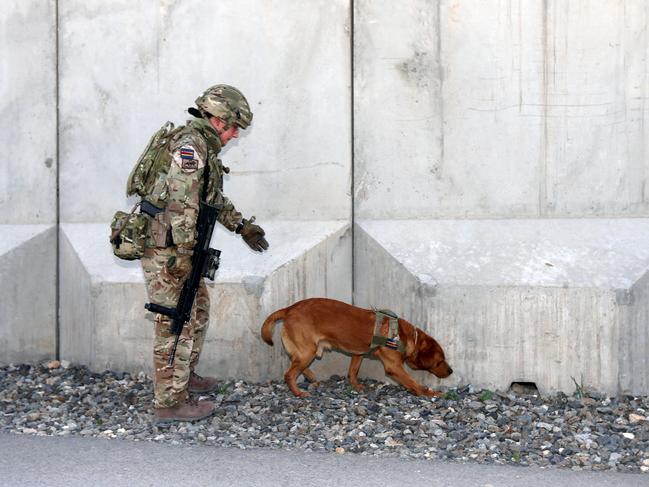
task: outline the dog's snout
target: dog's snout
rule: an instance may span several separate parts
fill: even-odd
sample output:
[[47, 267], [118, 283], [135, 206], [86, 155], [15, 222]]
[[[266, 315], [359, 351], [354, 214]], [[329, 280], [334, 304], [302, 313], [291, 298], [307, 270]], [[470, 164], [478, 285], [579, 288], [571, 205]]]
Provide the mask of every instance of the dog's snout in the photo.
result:
[[448, 367], [449, 375], [453, 373], [453, 370], [450, 366]]

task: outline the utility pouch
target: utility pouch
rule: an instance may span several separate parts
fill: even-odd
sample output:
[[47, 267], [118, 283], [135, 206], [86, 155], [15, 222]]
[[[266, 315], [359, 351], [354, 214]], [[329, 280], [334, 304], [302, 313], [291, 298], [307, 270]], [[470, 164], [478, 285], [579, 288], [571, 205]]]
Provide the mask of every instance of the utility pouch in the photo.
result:
[[130, 213], [120, 211], [116, 212], [111, 223], [111, 232], [110, 241], [112, 245], [114, 255], [119, 258], [125, 260], [133, 260], [140, 259], [144, 253], [145, 245], [149, 222], [149, 217], [141, 213], [136, 214], [135, 209], [139, 206], [138, 202]]
[[147, 200], [143, 199], [140, 206], [141, 212], [150, 216], [150, 232], [154, 245], [159, 248], [165, 248], [174, 244], [171, 238], [171, 226], [168, 220], [165, 208], [161, 208], [154, 205]]
[[156, 247], [161, 248], [169, 247], [172, 243], [170, 243], [170, 224], [167, 222], [166, 215], [163, 211], [154, 216], [150, 222], [151, 227], [150, 228], [151, 236]]

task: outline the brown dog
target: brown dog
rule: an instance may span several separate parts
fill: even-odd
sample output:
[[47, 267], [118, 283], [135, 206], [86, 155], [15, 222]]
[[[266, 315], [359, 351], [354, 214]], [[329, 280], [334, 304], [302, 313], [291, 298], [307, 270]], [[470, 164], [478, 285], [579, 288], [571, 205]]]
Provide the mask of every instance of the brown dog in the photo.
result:
[[[272, 347], [273, 330], [277, 321], [283, 320], [284, 324], [281, 330], [281, 337], [285, 348], [291, 359], [291, 363], [284, 377], [289, 388], [297, 397], [306, 397], [308, 393], [299, 389], [295, 380], [301, 373], [311, 382], [315, 382], [315, 377], [309, 366], [316, 356], [320, 358], [325, 350], [336, 349], [353, 355], [347, 376], [355, 390], [361, 390], [362, 386], [358, 383], [357, 376], [364, 355], [368, 352], [374, 331], [375, 317], [374, 311], [360, 308], [335, 300], [323, 298], [314, 298], [300, 301], [288, 307], [272, 313], [265, 321], [261, 329], [261, 338]], [[387, 375], [416, 395], [437, 396], [442, 394], [417, 383], [407, 372], [403, 366], [404, 362], [413, 370], [425, 370], [441, 378], [447, 378], [453, 371], [446, 361], [444, 352], [439, 344], [431, 337], [405, 320], [399, 318], [398, 323], [400, 339], [405, 346], [404, 353], [382, 346], [374, 349], [371, 355], [382, 362]], [[389, 320], [385, 319], [381, 331], [384, 337], [387, 333]]]

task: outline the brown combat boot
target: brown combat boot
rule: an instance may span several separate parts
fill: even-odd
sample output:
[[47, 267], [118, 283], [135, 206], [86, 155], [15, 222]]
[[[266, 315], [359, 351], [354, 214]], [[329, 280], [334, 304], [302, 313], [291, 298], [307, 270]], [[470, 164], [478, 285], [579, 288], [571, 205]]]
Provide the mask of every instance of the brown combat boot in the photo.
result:
[[214, 402], [207, 400], [200, 400], [198, 401], [184, 401], [171, 408], [154, 408], [154, 419], [153, 423], [157, 426], [169, 424], [176, 421], [186, 421], [190, 422], [202, 419], [208, 417], [214, 413], [216, 408]]
[[188, 386], [188, 391], [195, 393], [206, 393], [214, 391], [218, 388], [218, 379], [211, 377], [203, 377], [191, 371]]

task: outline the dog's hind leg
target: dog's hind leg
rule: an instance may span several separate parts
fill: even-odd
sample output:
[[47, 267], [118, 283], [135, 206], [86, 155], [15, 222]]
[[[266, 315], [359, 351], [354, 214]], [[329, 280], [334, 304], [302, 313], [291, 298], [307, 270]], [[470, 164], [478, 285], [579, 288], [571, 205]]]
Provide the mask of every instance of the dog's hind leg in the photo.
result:
[[307, 380], [308, 381], [313, 384], [317, 384], [318, 382], [316, 377], [314, 373], [307, 366], [302, 372], [302, 374]]
[[348, 377], [352, 387], [354, 390], [359, 391], [363, 390], [363, 386], [359, 383], [357, 379], [359, 370], [363, 359], [363, 355], [353, 355], [350, 364], [348, 372]]
[[[326, 341], [319, 341], [317, 346], [316, 355], [317, 359], [322, 359], [323, 353], [331, 349], [331, 345]], [[319, 383], [314, 373], [307, 366], [302, 372], [303, 375], [311, 384], [318, 385]]]
[[292, 393], [298, 397], [305, 397], [310, 396], [308, 392], [301, 390], [298, 386], [296, 381], [298, 376], [306, 369], [313, 360], [315, 356], [315, 351], [311, 354], [293, 355], [291, 363], [284, 376], [285, 381]]
[[314, 343], [312, 346], [306, 346], [302, 343], [300, 347], [295, 343], [294, 338], [285, 323], [281, 331], [281, 336], [284, 347], [291, 359], [291, 363], [284, 375], [285, 382], [293, 394], [298, 397], [307, 397], [309, 393], [300, 389], [297, 384], [297, 377], [306, 370], [305, 376], [308, 380], [310, 375], [314, 377], [308, 367], [314, 359], [317, 351]]

